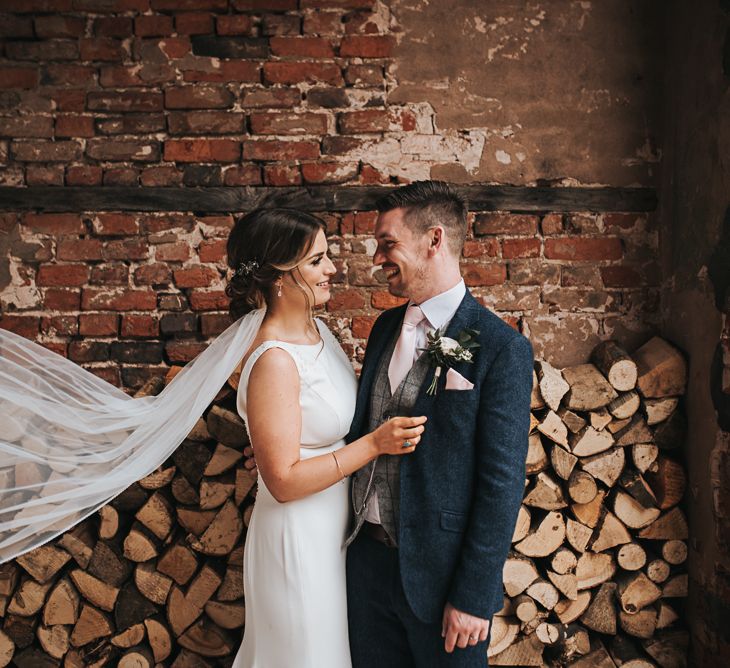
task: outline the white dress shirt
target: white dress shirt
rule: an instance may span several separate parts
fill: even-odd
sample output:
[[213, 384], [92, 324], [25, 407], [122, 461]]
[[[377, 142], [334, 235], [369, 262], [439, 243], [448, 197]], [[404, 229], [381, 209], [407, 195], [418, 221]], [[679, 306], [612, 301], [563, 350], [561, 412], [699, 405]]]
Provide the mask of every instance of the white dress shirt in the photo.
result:
[[[419, 305], [425, 318], [417, 327], [416, 349], [414, 355], [414, 363], [423, 352], [419, 349], [427, 348], [427, 333], [440, 328], [442, 335], [448, 326], [465, 295], [467, 289], [462, 278], [455, 286], [425, 301]], [[380, 516], [376, 490], [373, 489], [366, 506], [365, 515], [365, 521], [380, 524]]]

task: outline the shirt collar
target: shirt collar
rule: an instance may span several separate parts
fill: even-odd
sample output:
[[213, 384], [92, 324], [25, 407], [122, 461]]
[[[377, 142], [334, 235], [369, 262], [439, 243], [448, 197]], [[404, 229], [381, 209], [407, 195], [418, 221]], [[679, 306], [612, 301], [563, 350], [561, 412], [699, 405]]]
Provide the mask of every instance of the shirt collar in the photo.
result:
[[443, 327], [450, 322], [464, 297], [466, 291], [466, 287], [462, 278], [455, 286], [425, 301], [419, 305], [421, 309], [432, 328], [439, 329]]

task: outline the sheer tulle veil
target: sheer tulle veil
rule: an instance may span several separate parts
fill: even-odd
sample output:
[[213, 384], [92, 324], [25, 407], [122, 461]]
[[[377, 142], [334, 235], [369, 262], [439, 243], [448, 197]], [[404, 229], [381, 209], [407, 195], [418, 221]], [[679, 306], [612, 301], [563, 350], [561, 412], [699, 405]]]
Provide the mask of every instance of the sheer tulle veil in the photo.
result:
[[258, 308], [236, 321], [179, 373], [158, 396], [134, 398], [63, 357], [8, 331], [0, 330], [0, 564], [41, 545], [87, 517], [134, 482], [154, 471], [180, 444], [234, 370], [254, 340], [266, 311]]

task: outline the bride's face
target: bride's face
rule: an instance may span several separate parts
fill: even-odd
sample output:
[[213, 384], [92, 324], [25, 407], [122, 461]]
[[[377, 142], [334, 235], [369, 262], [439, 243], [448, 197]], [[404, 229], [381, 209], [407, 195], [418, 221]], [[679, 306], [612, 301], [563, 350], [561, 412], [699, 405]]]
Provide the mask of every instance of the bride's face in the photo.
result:
[[328, 246], [324, 232], [320, 230], [317, 234], [314, 244], [303, 260], [297, 266], [285, 279], [284, 288], [297, 289], [294, 283], [294, 278], [304, 286], [310, 296], [314, 296], [314, 306], [323, 304], [330, 299], [330, 280], [336, 273], [336, 269], [328, 255]]

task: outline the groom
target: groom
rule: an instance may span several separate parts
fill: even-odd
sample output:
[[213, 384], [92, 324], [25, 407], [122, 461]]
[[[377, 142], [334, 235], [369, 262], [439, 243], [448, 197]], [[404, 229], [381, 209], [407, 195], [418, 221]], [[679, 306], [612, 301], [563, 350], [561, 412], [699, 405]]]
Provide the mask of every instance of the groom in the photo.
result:
[[[408, 304], [384, 312], [374, 324], [368, 343], [360, 380], [356, 411], [347, 441], [357, 440], [393, 415], [427, 416], [426, 429], [415, 453], [404, 457], [384, 456], [354, 474], [352, 488], [354, 518], [347, 558], [348, 611], [353, 668], [486, 667], [490, 619], [503, 605], [502, 572], [524, 490], [533, 360], [530, 342], [473, 299], [460, 275], [460, 259], [467, 227], [467, 208], [460, 196], [444, 182], [424, 181], [401, 187], [379, 200], [374, 264], [382, 266], [392, 295], [409, 298]], [[437, 375], [435, 396], [426, 392], [437, 372], [429, 354], [420, 351], [428, 345], [426, 333], [437, 329], [451, 339], [475, 329], [472, 362], [458, 361]]]

